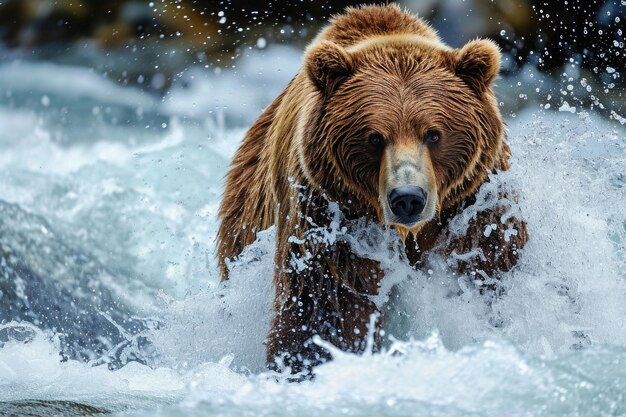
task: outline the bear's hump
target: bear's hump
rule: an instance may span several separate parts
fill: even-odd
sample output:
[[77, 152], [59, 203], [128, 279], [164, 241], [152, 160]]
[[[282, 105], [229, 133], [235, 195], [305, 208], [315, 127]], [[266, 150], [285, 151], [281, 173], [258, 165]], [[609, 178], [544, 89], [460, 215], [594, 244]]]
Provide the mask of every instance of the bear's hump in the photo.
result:
[[333, 17], [329, 26], [320, 33], [317, 40], [326, 40], [331, 41], [345, 48], [352, 46], [369, 38], [378, 36], [399, 35], [417, 35], [435, 43], [442, 43], [435, 30], [424, 21], [394, 4], [383, 6], [370, 6], [348, 7], [343, 14]]

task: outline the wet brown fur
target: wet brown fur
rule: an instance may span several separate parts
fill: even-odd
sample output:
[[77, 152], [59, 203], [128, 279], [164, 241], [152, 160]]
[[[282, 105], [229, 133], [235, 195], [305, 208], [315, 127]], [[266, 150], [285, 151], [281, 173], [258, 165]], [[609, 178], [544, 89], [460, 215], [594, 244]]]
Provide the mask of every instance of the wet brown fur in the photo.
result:
[[[427, 129], [435, 128], [442, 132], [442, 141], [424, 149], [438, 193], [437, 218], [413, 230], [399, 230], [407, 242], [408, 255], [414, 262], [437, 243], [446, 240], [446, 221], [467, 205], [491, 172], [508, 169], [509, 148], [504, 142], [503, 124], [491, 87], [499, 69], [499, 51], [489, 40], [474, 40], [458, 50], [447, 47], [424, 21], [393, 6], [350, 8], [332, 20], [306, 50], [304, 67], [251, 127], [233, 160], [220, 210], [221, 224], [218, 236], [219, 263], [224, 280], [228, 275], [227, 260], [238, 256], [245, 246], [253, 242], [258, 231], [277, 225], [274, 281], [276, 317], [266, 343], [270, 365], [281, 354], [294, 371], [308, 367], [327, 357], [323, 350], [308, 341], [316, 334], [345, 350], [362, 351], [369, 315], [377, 311], [369, 296], [376, 295], [382, 274], [376, 261], [355, 257], [346, 242], [327, 246], [306, 235], [312, 224], [328, 225], [328, 201], [337, 202], [347, 219], [365, 218], [375, 221], [382, 221], [379, 194], [384, 151], [368, 148], [367, 136], [377, 131], [396, 152], [426, 145], [423, 141]], [[524, 222], [510, 218], [520, 233], [508, 241], [483, 238], [484, 227], [502, 214], [496, 211], [479, 214], [464, 237], [448, 238], [442, 253], [461, 252], [480, 246], [487, 258], [456, 266], [464, 273], [478, 267], [488, 274], [512, 268], [527, 237]], [[305, 270], [295, 269], [291, 261], [312, 254]]]

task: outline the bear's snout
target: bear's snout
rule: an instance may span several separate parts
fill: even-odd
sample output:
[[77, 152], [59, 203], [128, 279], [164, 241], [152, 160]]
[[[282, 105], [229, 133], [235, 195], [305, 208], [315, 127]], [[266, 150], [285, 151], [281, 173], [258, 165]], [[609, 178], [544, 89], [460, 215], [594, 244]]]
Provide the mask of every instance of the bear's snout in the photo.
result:
[[388, 200], [391, 211], [397, 218], [399, 222], [405, 225], [412, 225], [417, 222], [426, 204], [427, 199], [427, 195], [421, 187], [413, 186], [402, 186], [393, 189], [388, 196]]

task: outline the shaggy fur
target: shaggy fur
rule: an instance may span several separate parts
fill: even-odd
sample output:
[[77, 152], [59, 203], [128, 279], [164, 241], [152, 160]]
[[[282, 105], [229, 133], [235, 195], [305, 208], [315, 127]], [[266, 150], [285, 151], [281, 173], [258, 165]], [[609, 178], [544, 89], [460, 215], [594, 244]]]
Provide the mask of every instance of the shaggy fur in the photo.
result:
[[[376, 261], [356, 257], [345, 242], [328, 246], [306, 232], [313, 226], [329, 225], [328, 204], [335, 201], [347, 219], [361, 218], [388, 223], [384, 197], [403, 159], [419, 167], [435, 216], [411, 226], [394, 225], [405, 240], [409, 259], [416, 262], [439, 242], [445, 242], [441, 253], [463, 253], [479, 247], [484, 255], [456, 266], [462, 273], [479, 269], [485, 274], [509, 270], [516, 262], [518, 251], [528, 239], [524, 223], [512, 217], [507, 220], [518, 232], [507, 240], [499, 236], [484, 237], [485, 225], [498, 222], [501, 213], [496, 210], [480, 213], [471, 223], [466, 236], [449, 236], [446, 226], [451, 218], [473, 202], [474, 195], [492, 172], [508, 169], [509, 148], [504, 142], [503, 124], [491, 86], [499, 71], [500, 52], [490, 40], [474, 40], [458, 50], [447, 47], [424, 21], [394, 6], [350, 8], [332, 20], [306, 50], [304, 67], [250, 128], [231, 165], [220, 210], [221, 224], [218, 237], [219, 261], [224, 280], [228, 275], [226, 260], [235, 257], [256, 238], [257, 231], [277, 226], [274, 284], [276, 289], [275, 307], [277, 314], [266, 342], [269, 365], [275, 364], [277, 356], [295, 372], [326, 359], [324, 351], [309, 341], [314, 334], [347, 351], [362, 351], [370, 315], [377, 311], [369, 296], [376, 295], [383, 274]], [[424, 139], [433, 128], [442, 134], [435, 144]], [[368, 138], [375, 134], [385, 140], [377, 147]], [[294, 266], [297, 259], [307, 259], [305, 269]]]

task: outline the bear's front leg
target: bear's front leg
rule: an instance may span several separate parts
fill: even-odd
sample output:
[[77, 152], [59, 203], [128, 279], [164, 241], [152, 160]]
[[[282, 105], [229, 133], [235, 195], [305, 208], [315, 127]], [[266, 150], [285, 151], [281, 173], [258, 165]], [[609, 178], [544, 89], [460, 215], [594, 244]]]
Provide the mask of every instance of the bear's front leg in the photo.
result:
[[351, 252], [347, 243], [340, 242], [328, 247], [308, 241], [300, 244], [291, 244], [288, 252], [276, 257], [281, 258], [283, 267], [278, 269], [275, 276], [276, 290], [275, 306], [277, 313], [266, 341], [268, 366], [272, 369], [279, 370], [289, 366], [291, 373], [309, 373], [312, 367], [329, 359], [329, 352], [312, 342], [314, 335], [344, 351], [359, 352], [364, 350], [371, 315], [378, 312], [376, 305], [370, 300], [370, 296], [378, 294], [378, 281], [383, 276], [376, 261], [355, 257]]
[[[464, 273], [476, 273], [476, 279], [492, 278], [497, 271], [509, 271], [516, 265], [520, 254], [520, 250], [524, 247], [529, 238], [526, 223], [510, 213], [510, 208], [502, 207], [495, 207], [477, 212], [467, 223], [465, 231], [462, 235], [456, 235], [448, 231], [443, 251], [448, 257], [450, 264], [458, 271]], [[500, 197], [505, 198], [506, 194]]]

